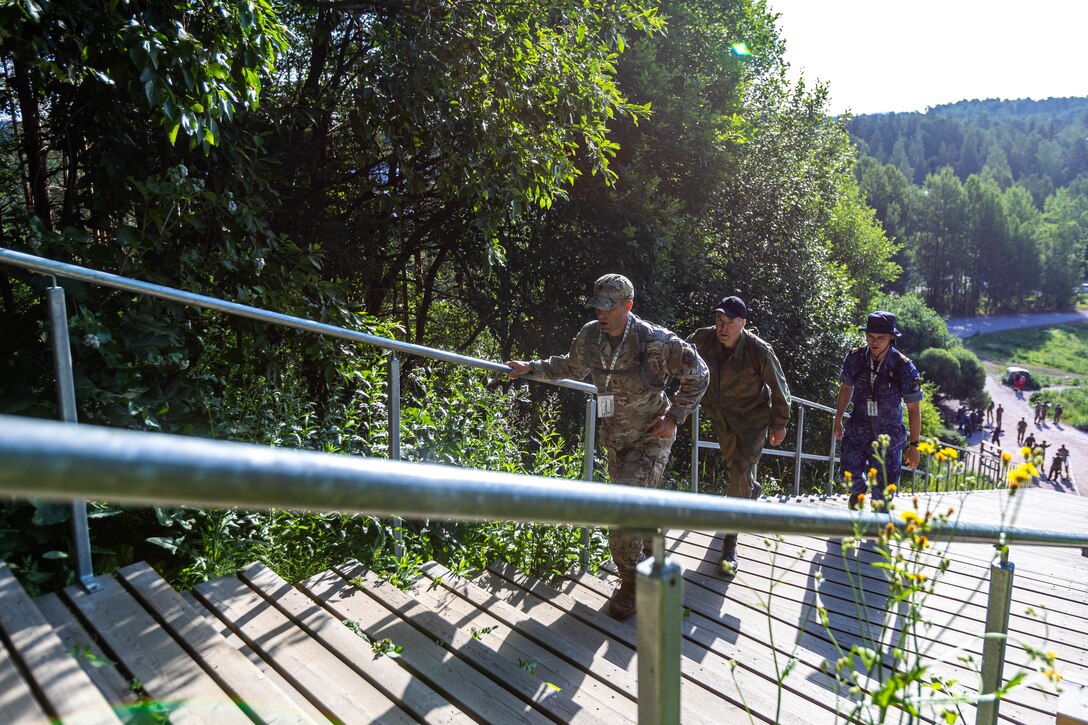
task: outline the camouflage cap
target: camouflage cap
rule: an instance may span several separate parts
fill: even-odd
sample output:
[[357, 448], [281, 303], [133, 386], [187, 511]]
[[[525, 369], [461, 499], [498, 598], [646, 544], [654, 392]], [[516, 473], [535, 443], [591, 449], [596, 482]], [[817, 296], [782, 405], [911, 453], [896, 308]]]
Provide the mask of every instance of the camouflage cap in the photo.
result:
[[629, 279], [622, 275], [616, 274], [606, 274], [598, 279], [594, 284], [592, 296], [585, 303], [585, 307], [607, 310], [612, 309], [616, 303], [634, 299], [634, 287]]

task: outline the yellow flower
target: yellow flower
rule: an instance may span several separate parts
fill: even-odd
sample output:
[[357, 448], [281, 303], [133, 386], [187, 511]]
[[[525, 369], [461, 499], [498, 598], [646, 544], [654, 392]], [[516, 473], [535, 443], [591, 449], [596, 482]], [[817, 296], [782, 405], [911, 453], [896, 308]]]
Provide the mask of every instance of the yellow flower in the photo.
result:
[[860, 504], [864, 502], [865, 498], [866, 497], [864, 493], [859, 493], [857, 496], [857, 502]]
[[843, 474], [845, 481], [848, 483], [852, 480], [853, 474], [849, 471], [844, 471]]
[[1021, 454], [1023, 458], [1028, 459], [1032, 454], [1032, 450], [1029, 446], [1025, 446], [1021, 448]]
[[930, 455], [934, 453], [936, 449], [932, 442], [928, 441], [923, 441], [917, 446], [919, 453], [923, 454]]
[[939, 463], [944, 461], [946, 457], [943, 451], [940, 451], [935, 454], [935, 460]]
[[877, 468], [873, 467], [869, 469], [868, 474], [867, 474], [869, 479], [872, 480], [876, 478], [878, 473]]
[[958, 460], [958, 451], [952, 448], [946, 447], [941, 450], [940, 453], [950, 460]]
[[1012, 458], [1012, 454], [1009, 452], [1001, 452], [1001, 458], [1004, 464], [1008, 464]]
[[907, 523], [920, 523], [923, 521], [915, 511], [908, 510], [901, 513], [901, 518]]
[[889, 484], [886, 489], [886, 493], [890, 494], [894, 494], [897, 490], [897, 486], [894, 484]]

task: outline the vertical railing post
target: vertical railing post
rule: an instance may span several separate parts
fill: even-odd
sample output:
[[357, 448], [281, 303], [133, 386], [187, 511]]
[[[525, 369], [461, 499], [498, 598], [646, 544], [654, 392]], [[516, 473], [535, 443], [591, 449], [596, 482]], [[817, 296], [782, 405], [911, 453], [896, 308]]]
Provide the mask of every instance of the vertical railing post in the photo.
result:
[[993, 697], [979, 703], [976, 718], [977, 725], [996, 725], [998, 718], [999, 700], [995, 695], [1001, 685], [1012, 596], [1014, 565], [1009, 562], [1007, 548], [1002, 542], [997, 545], [998, 551], [990, 567], [990, 582], [981, 673], [981, 695]]
[[829, 464], [829, 475], [827, 487], [827, 494], [832, 495], [834, 491], [835, 473], [835, 463], [837, 444], [835, 433], [834, 419], [831, 426], [830, 441]]
[[805, 405], [798, 405], [797, 438], [795, 456], [794, 495], [799, 497], [800, 493], [802, 450], [804, 433]]
[[[389, 423], [388, 456], [390, 460], [401, 461], [401, 405], [400, 360], [393, 354], [388, 361], [388, 407]], [[403, 533], [403, 519], [397, 515], [392, 518], [394, 538], [394, 556], [399, 560], [405, 556]]]
[[638, 700], [638, 722], [643, 723], [679, 724], [680, 720], [681, 647], [682, 633], [682, 579], [680, 566], [665, 558], [665, 538], [659, 533], [653, 537], [653, 558], [637, 564], [638, 580], [636, 591], [637, 604]]
[[692, 430], [691, 471], [690, 475], [691, 493], [699, 493], [699, 448], [700, 406], [696, 404], [691, 413]]
[[[583, 438], [584, 442], [582, 480], [593, 481], [594, 468], [596, 418], [596, 398], [592, 395], [587, 395], [586, 402]], [[584, 526], [581, 531], [581, 544], [580, 561], [582, 570], [587, 571], [589, 567], [590, 529]]]
[[[55, 282], [48, 289], [48, 303], [58, 395], [58, 404], [61, 420], [73, 424], [78, 422], [65, 295], [63, 288], [59, 287]], [[101, 590], [100, 585], [94, 581], [86, 501], [82, 499], [72, 500], [71, 512], [73, 544], [76, 556], [76, 572], [78, 580], [87, 591], [92, 593]]]

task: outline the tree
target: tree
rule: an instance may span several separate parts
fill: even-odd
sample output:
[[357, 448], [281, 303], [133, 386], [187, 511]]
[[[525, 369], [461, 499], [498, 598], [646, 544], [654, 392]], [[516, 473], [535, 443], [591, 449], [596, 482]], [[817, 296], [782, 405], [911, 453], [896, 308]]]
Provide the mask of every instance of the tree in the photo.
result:
[[938, 387], [941, 394], [947, 397], [955, 397], [960, 385], [960, 367], [959, 362], [955, 355], [949, 350], [941, 348], [927, 348], [917, 355], [914, 359], [920, 372], [924, 375], [925, 379], [933, 383]]
[[1083, 268], [1088, 240], [1088, 205], [1083, 198], [1075, 199], [1064, 189], [1060, 189], [1056, 194], [1048, 199], [1037, 229], [1037, 237], [1041, 251], [1043, 266], [1042, 295], [1046, 302], [1058, 308], [1070, 307], [1075, 297], [1077, 285], [1083, 277]]
[[643, 118], [649, 109], [629, 101], [615, 81], [616, 65], [631, 39], [660, 29], [662, 21], [651, 4], [636, 2], [570, 4], [562, 1], [436, 3], [423, 2], [296, 6], [291, 19], [306, 39], [290, 56], [277, 111], [283, 119], [273, 140], [273, 152], [294, 170], [285, 181], [285, 202], [275, 224], [289, 236], [319, 241], [325, 251], [325, 275], [350, 284], [372, 316], [400, 316], [416, 342], [424, 341], [441, 273], [458, 255], [482, 259], [488, 268], [502, 262], [505, 251], [495, 236], [498, 229], [533, 208], [546, 208], [567, 197], [574, 181], [588, 174], [614, 182], [611, 162], [618, 150], [609, 128], [616, 117]]
[[912, 255], [912, 267], [918, 271], [924, 281], [926, 303], [940, 312], [951, 313], [968, 311], [964, 305], [965, 262], [968, 233], [966, 198], [962, 184], [947, 166], [938, 173], [927, 176], [922, 194], [913, 208], [914, 214], [912, 221], [913, 232], [909, 245]]

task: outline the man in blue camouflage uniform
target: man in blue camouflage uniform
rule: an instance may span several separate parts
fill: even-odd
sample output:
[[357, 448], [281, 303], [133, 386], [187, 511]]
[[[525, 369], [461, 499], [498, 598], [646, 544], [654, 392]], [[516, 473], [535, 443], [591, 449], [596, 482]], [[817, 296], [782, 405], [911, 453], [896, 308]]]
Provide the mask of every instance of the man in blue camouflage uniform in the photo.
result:
[[[667, 329], [645, 322], [632, 313], [634, 287], [625, 276], [608, 273], [597, 280], [586, 306], [595, 309], [597, 319], [586, 324], [574, 339], [567, 354], [529, 362], [513, 360], [507, 362], [511, 379], [526, 374], [552, 379], [568, 378], [581, 381], [588, 373], [598, 389], [598, 414], [603, 424], [601, 439], [607, 449], [608, 473], [613, 483], [657, 488], [665, 469], [678, 426], [686, 419], [707, 388], [709, 375], [706, 365], [692, 347]], [[620, 620], [635, 612], [635, 566], [643, 552], [643, 540], [617, 528], [609, 530], [609, 546], [621, 583], [609, 602], [609, 612]], [[679, 382], [679, 390], [671, 396], [664, 390], [674, 376]]]
[[[869, 314], [866, 326], [858, 329], [865, 332], [867, 344], [850, 351], [845, 358], [840, 376], [841, 383], [834, 423], [835, 438], [842, 441], [841, 470], [852, 475], [849, 508], [856, 509], [867, 488], [867, 472], [875, 467], [878, 477], [871, 493], [874, 511], [884, 508], [884, 492], [889, 485], [898, 484], [902, 463], [914, 469], [919, 463], [920, 403], [923, 397], [918, 372], [913, 363], [892, 345], [899, 335], [894, 314], [880, 311]], [[881, 435], [888, 435], [888, 446], [883, 463], [876, 458], [879, 452], [873, 448]], [[853, 408], [844, 431], [843, 418], [847, 406], [852, 400]], [[909, 437], [902, 420], [904, 402], [907, 406]]]

